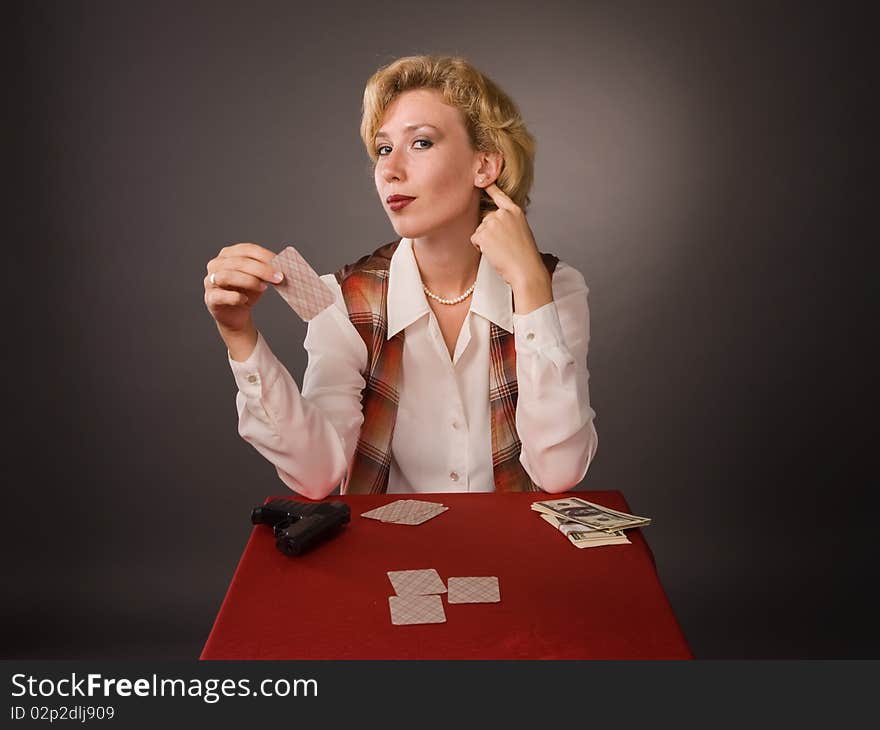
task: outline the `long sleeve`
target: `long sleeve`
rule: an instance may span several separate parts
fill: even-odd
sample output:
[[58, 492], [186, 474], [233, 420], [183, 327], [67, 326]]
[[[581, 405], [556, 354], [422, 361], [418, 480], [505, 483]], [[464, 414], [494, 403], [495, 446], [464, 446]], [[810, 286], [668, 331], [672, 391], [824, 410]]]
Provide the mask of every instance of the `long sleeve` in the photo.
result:
[[594, 425], [595, 411], [590, 407], [587, 359], [589, 336], [588, 288], [580, 272], [560, 261], [552, 279], [554, 301], [525, 315], [514, 314], [513, 319], [517, 365], [518, 395], [516, 418], [517, 431], [522, 444], [520, 462], [535, 484], [547, 492], [556, 493], [570, 489], [582, 480], [597, 450], [598, 438]]
[[291, 489], [308, 498], [321, 499], [329, 495], [345, 477], [355, 449], [363, 420], [361, 400], [367, 356], [365, 345], [348, 318], [339, 285], [331, 274], [321, 277], [336, 293], [336, 303], [310, 320], [304, 344], [308, 359], [301, 393], [289, 372], [273, 353], [260, 332], [254, 352], [242, 363], [227, 356], [238, 388], [236, 403], [239, 418], [238, 431], [242, 438], [274, 465], [281, 480]]

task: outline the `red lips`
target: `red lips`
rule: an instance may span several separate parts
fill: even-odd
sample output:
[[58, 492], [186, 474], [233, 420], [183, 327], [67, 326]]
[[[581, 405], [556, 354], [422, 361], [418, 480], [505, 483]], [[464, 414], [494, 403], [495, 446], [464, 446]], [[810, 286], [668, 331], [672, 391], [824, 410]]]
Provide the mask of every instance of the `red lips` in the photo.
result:
[[392, 195], [387, 198], [388, 205], [391, 211], [396, 212], [402, 209], [411, 203], [416, 198], [402, 195]]

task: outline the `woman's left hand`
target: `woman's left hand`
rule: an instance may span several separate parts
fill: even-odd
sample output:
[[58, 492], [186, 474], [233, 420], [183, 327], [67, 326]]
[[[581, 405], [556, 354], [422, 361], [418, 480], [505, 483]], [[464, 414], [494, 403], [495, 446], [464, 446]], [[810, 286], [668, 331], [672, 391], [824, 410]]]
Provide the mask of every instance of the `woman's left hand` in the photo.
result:
[[549, 275], [544, 265], [524, 212], [494, 182], [485, 189], [499, 209], [486, 215], [471, 237], [472, 244], [485, 255], [493, 266], [516, 293], [517, 289], [545, 280], [549, 286]]

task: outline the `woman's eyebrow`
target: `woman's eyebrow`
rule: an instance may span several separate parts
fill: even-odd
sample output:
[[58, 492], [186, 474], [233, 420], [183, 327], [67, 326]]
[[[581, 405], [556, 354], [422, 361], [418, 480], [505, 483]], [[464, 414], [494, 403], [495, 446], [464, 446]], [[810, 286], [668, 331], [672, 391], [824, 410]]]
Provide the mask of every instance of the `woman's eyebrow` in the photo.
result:
[[[405, 132], [406, 131], [418, 129], [425, 127], [433, 129], [439, 132], [439, 128], [431, 124], [424, 123], [408, 124], [403, 128]], [[383, 138], [388, 139], [390, 138], [384, 130], [381, 130], [375, 135], [375, 139]]]

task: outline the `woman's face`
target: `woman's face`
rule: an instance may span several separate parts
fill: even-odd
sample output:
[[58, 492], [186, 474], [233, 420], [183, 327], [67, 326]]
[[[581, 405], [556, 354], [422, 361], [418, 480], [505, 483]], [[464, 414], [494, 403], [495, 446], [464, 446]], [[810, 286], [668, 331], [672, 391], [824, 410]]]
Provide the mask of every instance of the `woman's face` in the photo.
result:
[[[475, 185], [477, 171], [480, 165], [479, 153], [472, 147], [460, 110], [444, 103], [441, 93], [437, 90], [419, 89], [405, 92], [396, 97], [387, 108], [375, 140], [375, 149], [378, 156], [374, 172], [375, 182], [380, 199], [398, 235], [409, 238], [422, 237], [442, 230], [450, 225], [469, 219], [475, 228], [479, 221], [479, 190]], [[392, 195], [408, 196], [415, 199], [398, 209], [387, 200]]]

